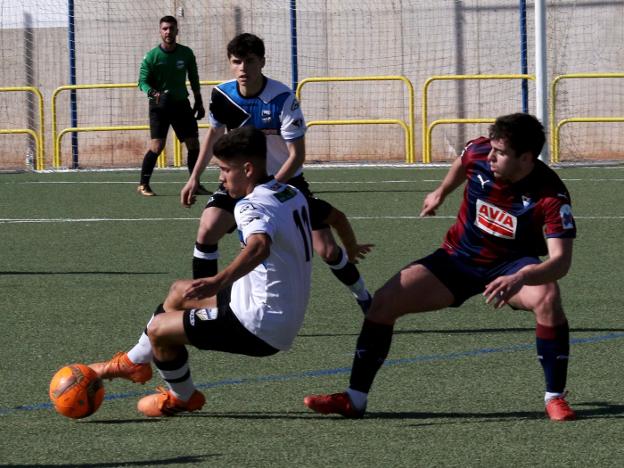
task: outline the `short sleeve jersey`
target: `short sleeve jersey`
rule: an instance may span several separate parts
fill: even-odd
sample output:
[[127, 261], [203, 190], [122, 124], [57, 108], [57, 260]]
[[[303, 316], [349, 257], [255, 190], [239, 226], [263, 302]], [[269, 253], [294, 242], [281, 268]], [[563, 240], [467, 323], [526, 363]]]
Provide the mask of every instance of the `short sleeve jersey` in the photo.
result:
[[171, 100], [178, 101], [185, 99], [188, 95], [186, 83], [187, 75], [193, 90], [199, 93], [200, 87], [196, 59], [191, 49], [178, 43], [173, 51], [168, 52], [158, 46], [149, 51], [142, 60], [139, 73], [139, 88], [147, 94], [152, 89], [159, 92], [167, 91]]
[[248, 274], [237, 280], [232, 287], [230, 307], [244, 327], [275, 348], [285, 350], [290, 348], [302, 324], [309, 299], [311, 281], [312, 247], [309, 212], [306, 198], [292, 186], [280, 183], [272, 178], [269, 182], [256, 186], [252, 193], [237, 202], [234, 213], [242, 244], [246, 244], [250, 235], [257, 233], [264, 233], [271, 238], [270, 254], [264, 261]]
[[[225, 127], [229, 130], [247, 125], [251, 125], [263, 131], [267, 137], [267, 172], [272, 175], [278, 172], [288, 158], [288, 150], [285, 142], [292, 141], [304, 137], [306, 130], [306, 125], [299, 103], [291, 89], [283, 83], [266, 77], [265, 85], [258, 95], [251, 97], [243, 97], [239, 92], [236, 80], [232, 80], [218, 85], [212, 91], [209, 109], [209, 117], [210, 125], [216, 127]], [[295, 176], [301, 174], [303, 169], [299, 168]]]
[[475, 264], [490, 265], [526, 256], [542, 256], [548, 254], [545, 238], [575, 238], [576, 226], [572, 213], [570, 196], [564, 184], [555, 172], [541, 161], [537, 160], [533, 171], [526, 177], [514, 184], [496, 180], [486, 159], [491, 148], [489, 139], [482, 137], [468, 143], [461, 156], [467, 179], [462, 203], [455, 223], [448, 231], [442, 246], [449, 254], [466, 257]]

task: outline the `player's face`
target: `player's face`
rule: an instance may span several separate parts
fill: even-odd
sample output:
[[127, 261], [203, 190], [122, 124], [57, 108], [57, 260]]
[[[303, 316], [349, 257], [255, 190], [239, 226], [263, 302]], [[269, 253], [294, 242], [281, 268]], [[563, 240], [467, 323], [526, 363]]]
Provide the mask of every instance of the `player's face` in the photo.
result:
[[224, 161], [215, 157], [218, 166], [220, 170], [219, 181], [233, 198], [239, 198], [247, 195], [250, 184], [248, 176], [249, 170], [249, 163], [241, 163], [238, 161]]
[[230, 68], [233, 76], [241, 87], [248, 88], [252, 88], [262, 83], [262, 70], [265, 64], [265, 60], [263, 57], [259, 57], [255, 54], [251, 53], [243, 57], [240, 57], [233, 55], [229, 57]]
[[490, 142], [492, 148], [487, 159], [491, 170], [494, 174], [495, 178], [509, 182], [514, 182], [526, 176], [532, 167], [532, 156], [528, 153], [517, 155], [515, 151], [509, 146], [506, 139], [493, 139]]
[[160, 24], [160, 33], [163, 43], [168, 45], [172, 45], [176, 43], [176, 39], [178, 32], [177, 26], [172, 23], [164, 22]]

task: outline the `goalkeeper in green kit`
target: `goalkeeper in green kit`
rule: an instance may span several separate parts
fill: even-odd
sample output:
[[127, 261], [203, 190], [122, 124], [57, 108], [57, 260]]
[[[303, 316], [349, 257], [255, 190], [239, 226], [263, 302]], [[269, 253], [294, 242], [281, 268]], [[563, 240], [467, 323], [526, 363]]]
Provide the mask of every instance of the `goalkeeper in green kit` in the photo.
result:
[[[192, 173], [199, 153], [198, 126], [196, 121], [201, 119], [206, 115], [202, 100], [196, 60], [193, 51], [188, 47], [177, 43], [178, 26], [176, 18], [172, 16], [163, 16], [159, 23], [161, 44], [148, 52], [141, 62], [138, 85], [141, 90], [146, 93], [149, 99], [150, 143], [149, 148], [143, 159], [140, 181], [137, 191], [144, 196], [155, 196], [150, 186], [150, 181], [158, 156], [165, 146], [168, 129], [171, 125], [178, 139], [186, 144], [188, 155], [187, 163], [189, 172]], [[190, 105], [186, 83], [187, 75], [194, 95], [194, 107]], [[196, 193], [207, 195], [211, 193], [201, 186]]]

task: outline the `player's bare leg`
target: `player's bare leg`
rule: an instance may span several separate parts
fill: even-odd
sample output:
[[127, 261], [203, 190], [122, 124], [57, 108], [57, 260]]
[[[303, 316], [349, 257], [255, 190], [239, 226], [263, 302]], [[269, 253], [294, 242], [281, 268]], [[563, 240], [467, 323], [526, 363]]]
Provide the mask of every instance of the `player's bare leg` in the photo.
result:
[[335, 413], [351, 418], [362, 417], [366, 409], [367, 397], [375, 377], [386, 358], [391, 345], [394, 324], [399, 317], [408, 314], [441, 309], [450, 306], [454, 299], [450, 291], [430, 271], [420, 264], [410, 264], [404, 268], [375, 293], [371, 307], [364, 321], [357, 343], [352, 368], [349, 388], [343, 393], [307, 396], [303, 403], [314, 411], [324, 414]]
[[204, 210], [200, 219], [193, 256], [193, 279], [201, 278], [213, 276], [218, 272], [218, 260], [219, 256], [218, 245], [219, 240], [225, 236], [232, 228], [235, 224], [234, 215], [225, 210], [217, 207], [209, 207]]
[[546, 384], [545, 401], [547, 414], [551, 420], [560, 421], [573, 420], [577, 417], [565, 399], [569, 350], [569, 326], [561, 302], [560, 290], [556, 282], [535, 286], [525, 286], [509, 301], [510, 305], [519, 309], [533, 311], [536, 322], [536, 344], [538, 356], [544, 372]]
[[344, 249], [337, 244], [330, 227], [312, 231], [313, 245], [316, 252], [330, 268], [335, 277], [351, 291], [364, 314], [366, 314], [372, 301], [372, 298], [357, 267], [350, 261]]

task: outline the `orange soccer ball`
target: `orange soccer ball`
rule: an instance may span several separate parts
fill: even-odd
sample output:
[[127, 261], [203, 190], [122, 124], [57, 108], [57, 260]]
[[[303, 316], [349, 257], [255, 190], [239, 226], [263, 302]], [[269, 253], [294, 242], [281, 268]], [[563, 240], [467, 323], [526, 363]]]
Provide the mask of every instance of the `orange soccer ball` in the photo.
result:
[[51, 380], [49, 390], [49, 396], [57, 412], [67, 417], [74, 419], [80, 419], [91, 415], [99, 408], [104, 398], [105, 391], [101, 378], [96, 374], [94, 370], [83, 364], [72, 364], [59, 369]]

